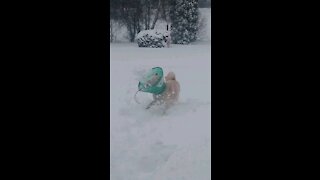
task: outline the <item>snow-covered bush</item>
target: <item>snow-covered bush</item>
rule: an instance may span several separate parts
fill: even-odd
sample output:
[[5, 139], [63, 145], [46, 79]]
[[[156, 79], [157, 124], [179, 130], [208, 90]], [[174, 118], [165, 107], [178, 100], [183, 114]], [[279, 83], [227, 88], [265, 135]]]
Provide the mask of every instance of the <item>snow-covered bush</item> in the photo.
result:
[[137, 41], [139, 47], [144, 47], [159, 48], [166, 47], [166, 42], [167, 38], [165, 37], [169, 34], [165, 31], [153, 30], [145, 30], [140, 32], [139, 32], [136, 37], [136, 41]]

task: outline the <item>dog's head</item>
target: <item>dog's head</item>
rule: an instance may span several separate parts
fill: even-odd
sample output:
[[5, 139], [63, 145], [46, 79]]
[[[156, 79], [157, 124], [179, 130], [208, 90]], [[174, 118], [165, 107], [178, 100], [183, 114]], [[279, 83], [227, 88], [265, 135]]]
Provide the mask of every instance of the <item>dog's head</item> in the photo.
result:
[[173, 72], [169, 72], [166, 77], [165, 76], [166, 81], [171, 80], [176, 80], [175, 75]]
[[158, 73], [154, 73], [151, 77], [150, 80], [147, 81], [147, 83], [149, 86], [153, 86], [156, 85], [157, 81], [158, 83], [160, 78], [161, 78]]

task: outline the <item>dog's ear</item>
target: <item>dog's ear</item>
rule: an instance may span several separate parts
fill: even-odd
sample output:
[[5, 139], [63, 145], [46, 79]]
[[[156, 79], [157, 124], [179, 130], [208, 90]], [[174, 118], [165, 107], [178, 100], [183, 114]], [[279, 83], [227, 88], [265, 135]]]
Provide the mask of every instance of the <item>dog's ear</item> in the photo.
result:
[[167, 76], [168, 78], [168, 79], [172, 80], [176, 80], [175, 75], [173, 72], [169, 72]]

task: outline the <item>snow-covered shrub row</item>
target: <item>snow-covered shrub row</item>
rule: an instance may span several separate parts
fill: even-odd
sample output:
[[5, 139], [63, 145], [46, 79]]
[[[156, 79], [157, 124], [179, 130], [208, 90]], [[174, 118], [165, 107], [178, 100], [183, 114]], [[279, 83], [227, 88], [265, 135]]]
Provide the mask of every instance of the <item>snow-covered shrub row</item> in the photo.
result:
[[165, 31], [153, 30], [145, 30], [140, 32], [139, 32], [136, 37], [136, 41], [137, 41], [139, 47], [144, 47], [159, 48], [166, 47], [166, 42], [167, 38], [165, 37], [169, 34]]

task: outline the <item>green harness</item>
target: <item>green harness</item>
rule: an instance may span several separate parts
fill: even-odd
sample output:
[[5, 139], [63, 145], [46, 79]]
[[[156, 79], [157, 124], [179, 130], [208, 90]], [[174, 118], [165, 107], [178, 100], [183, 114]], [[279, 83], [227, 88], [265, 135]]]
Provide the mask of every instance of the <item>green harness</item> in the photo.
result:
[[[139, 82], [138, 87], [139, 90], [136, 92], [135, 96], [136, 98], [136, 94], [140, 91], [150, 93], [157, 95], [162, 93], [165, 91], [166, 87], [163, 76], [163, 71], [161, 67], [154, 67], [148, 72], [146, 74]], [[137, 100], [136, 101], [138, 104]]]

